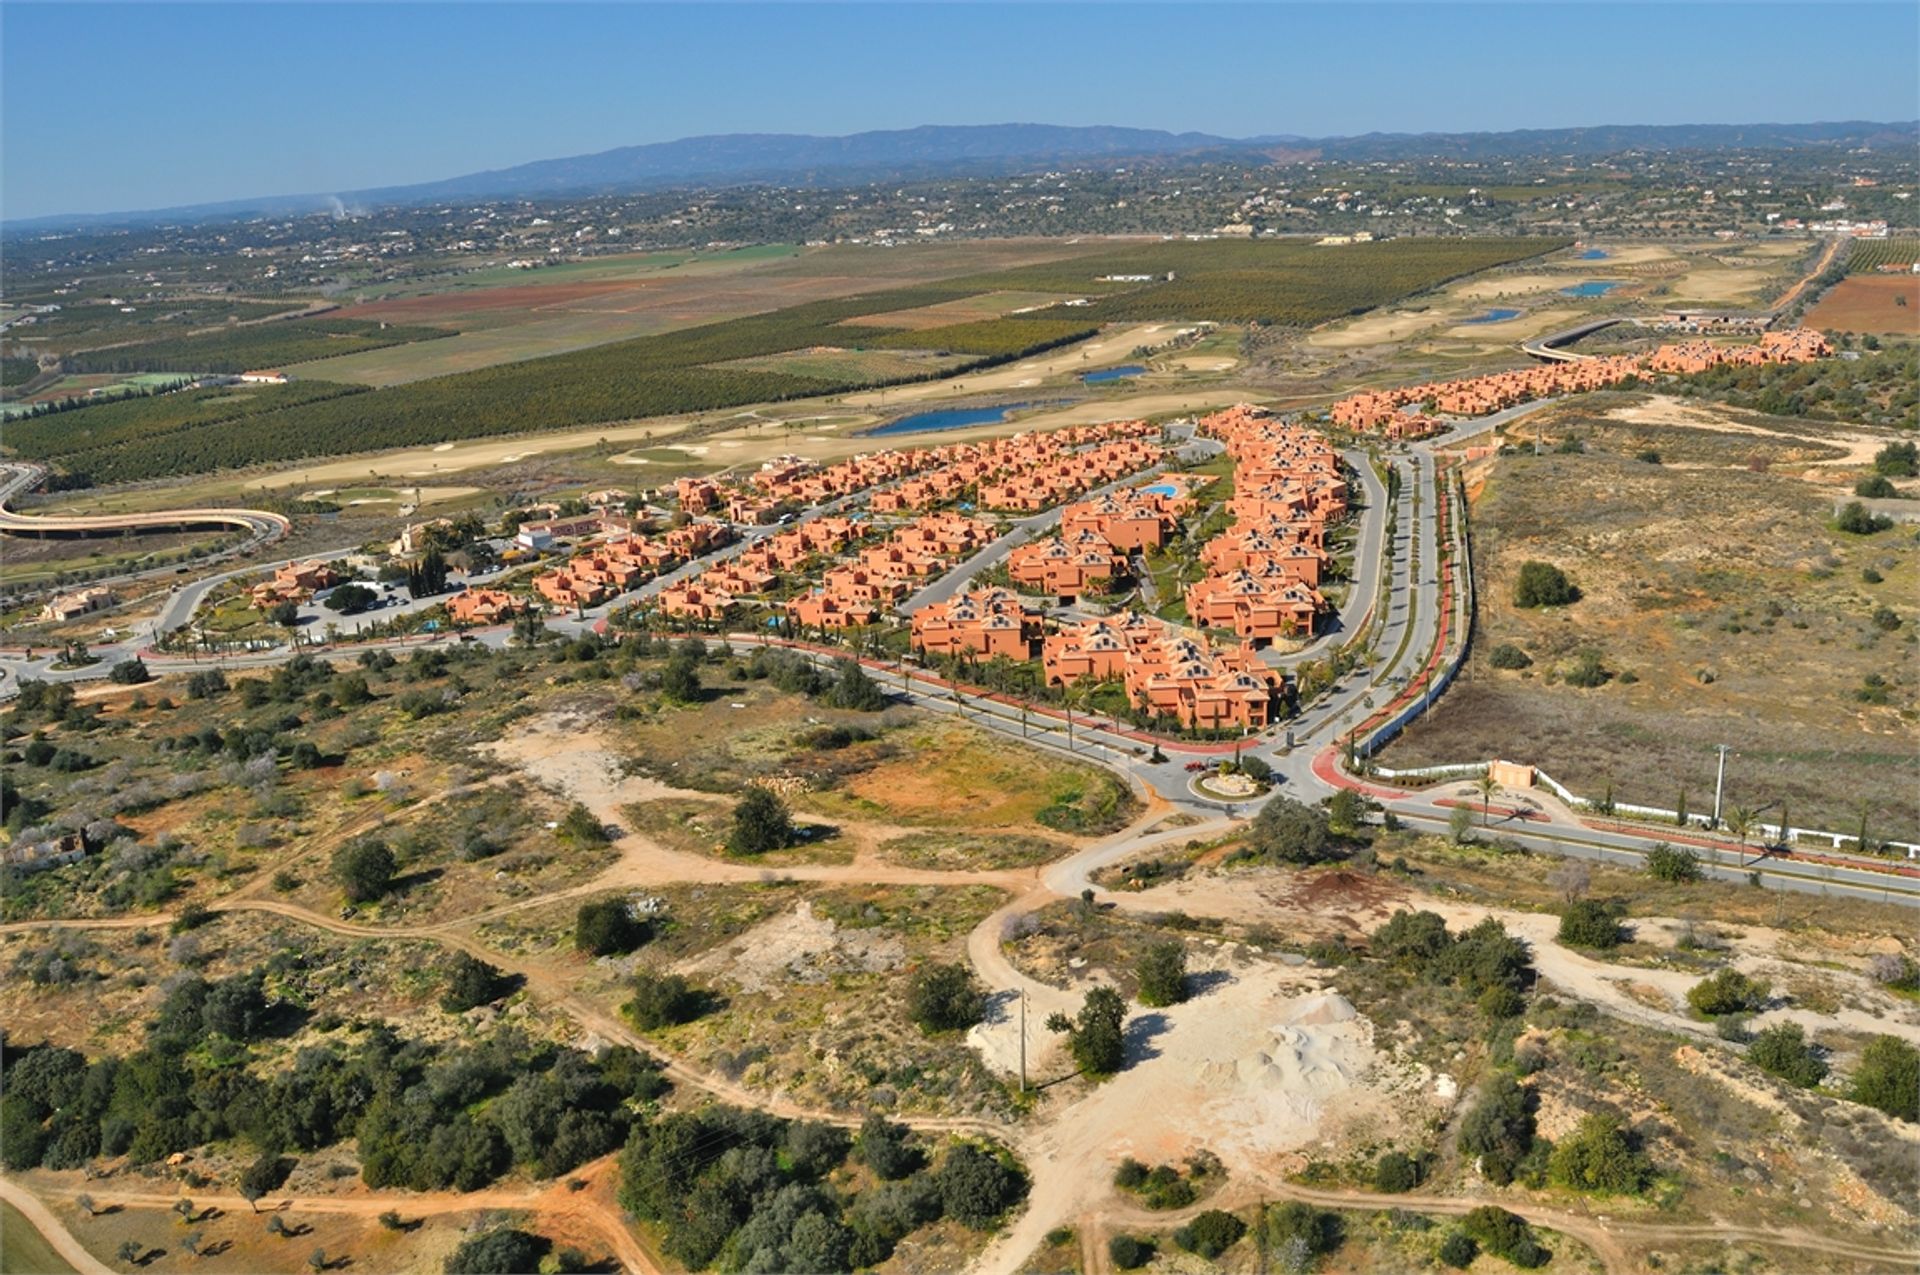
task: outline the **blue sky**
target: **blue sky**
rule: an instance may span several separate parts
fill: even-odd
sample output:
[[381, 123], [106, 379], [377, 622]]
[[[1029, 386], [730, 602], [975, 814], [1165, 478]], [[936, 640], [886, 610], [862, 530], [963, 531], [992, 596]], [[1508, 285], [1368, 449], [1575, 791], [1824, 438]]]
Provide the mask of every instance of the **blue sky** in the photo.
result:
[[1823, 4], [1171, 5], [804, 4], [691, 6], [520, 4], [33, 4], [7, 0], [0, 11], [0, 209], [7, 217], [149, 208], [271, 194], [341, 191], [416, 181], [693, 134], [754, 131], [834, 134], [928, 123], [1116, 124], [1236, 135], [1487, 130], [1608, 123], [1788, 122], [1914, 118], [1920, 95], [1920, 6]]

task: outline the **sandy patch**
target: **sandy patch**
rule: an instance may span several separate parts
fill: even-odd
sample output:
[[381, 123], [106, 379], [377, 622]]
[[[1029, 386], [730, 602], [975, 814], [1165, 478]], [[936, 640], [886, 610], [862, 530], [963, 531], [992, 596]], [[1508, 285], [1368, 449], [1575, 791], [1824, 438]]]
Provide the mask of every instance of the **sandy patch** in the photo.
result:
[[810, 901], [801, 900], [791, 912], [764, 922], [729, 942], [680, 964], [682, 973], [729, 979], [745, 993], [765, 992], [777, 995], [782, 986], [793, 984], [821, 984], [840, 974], [885, 972], [899, 967], [905, 959], [905, 947], [899, 937], [887, 931], [843, 929], [831, 920], [814, 914]]
[[[1781, 434], [1763, 427], [1732, 420], [1711, 409], [1694, 406], [1666, 396], [1655, 396], [1644, 403], [1612, 409], [1603, 419], [1639, 425], [1678, 426], [1736, 435], [1754, 436], [1780, 441], [1794, 441], [1794, 436]], [[1886, 441], [1884, 437], [1840, 428], [1825, 422], [1810, 422], [1826, 432], [1811, 442], [1844, 449], [1840, 456], [1806, 462], [1813, 467], [1855, 467], [1867, 464]]]
[[[1338, 994], [1311, 986], [1312, 975], [1275, 964], [1255, 964], [1185, 1004], [1160, 1011], [1134, 1008], [1128, 1023], [1129, 1068], [1056, 1111], [1025, 1148], [1036, 1186], [1028, 1207], [995, 1253], [1030, 1253], [1048, 1228], [1111, 1199], [1110, 1170], [1126, 1155], [1150, 1164], [1175, 1161], [1205, 1148], [1221, 1158], [1232, 1180], [1259, 1179], [1276, 1171], [1275, 1156], [1308, 1148], [1389, 1139], [1431, 1110], [1433, 1086], [1424, 1069], [1399, 1067], [1375, 1051], [1372, 1025]], [[1058, 1061], [1032, 1073], [1044, 1078], [1057, 1074]]]
[[598, 728], [599, 715], [558, 709], [518, 724], [515, 730], [503, 738], [478, 746], [478, 750], [514, 767], [539, 784], [608, 818], [627, 804], [670, 797], [711, 796], [677, 789], [649, 777], [626, 773], [623, 756], [607, 748]]

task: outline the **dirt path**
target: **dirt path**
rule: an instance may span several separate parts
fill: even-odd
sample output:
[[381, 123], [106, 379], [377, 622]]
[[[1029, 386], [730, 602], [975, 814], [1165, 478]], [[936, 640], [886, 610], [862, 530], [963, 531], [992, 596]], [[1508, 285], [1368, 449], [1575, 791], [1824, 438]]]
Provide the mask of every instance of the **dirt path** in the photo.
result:
[[93, 1256], [37, 1196], [8, 1177], [0, 1176], [0, 1197], [19, 1212], [41, 1235], [52, 1249], [81, 1275], [114, 1275], [111, 1269]]
[[[1799, 1228], [1780, 1229], [1707, 1223], [1689, 1225], [1609, 1219], [1519, 1200], [1502, 1199], [1501, 1206], [1542, 1228], [1568, 1236], [1588, 1245], [1611, 1275], [1632, 1275], [1646, 1268], [1635, 1254], [1652, 1248], [1690, 1242], [1751, 1243], [1806, 1252], [1828, 1252], [1863, 1261], [1887, 1263], [1891, 1269], [1910, 1269], [1914, 1254], [1909, 1250], [1853, 1242]], [[1394, 1194], [1342, 1189], [1318, 1189], [1284, 1183], [1233, 1183], [1213, 1197], [1178, 1211], [1151, 1212], [1130, 1201], [1118, 1201], [1101, 1212], [1106, 1223], [1115, 1229], [1162, 1230], [1186, 1221], [1208, 1208], [1242, 1208], [1275, 1198], [1296, 1200], [1324, 1208], [1372, 1210], [1404, 1209], [1443, 1216], [1461, 1216], [1488, 1201], [1480, 1198], [1411, 1193]]]
[[[547, 1186], [499, 1187], [470, 1192], [355, 1191], [338, 1195], [287, 1196], [250, 1203], [243, 1196], [185, 1191], [122, 1190], [96, 1181], [73, 1185], [49, 1184], [32, 1194], [18, 1184], [0, 1178], [0, 1194], [29, 1216], [50, 1240], [61, 1234], [78, 1248], [78, 1258], [60, 1247], [61, 1254], [87, 1275], [98, 1275], [110, 1271], [75, 1241], [40, 1200], [42, 1196], [72, 1203], [82, 1192], [91, 1196], [97, 1205], [169, 1211], [183, 1198], [190, 1198], [197, 1208], [217, 1208], [228, 1214], [301, 1213], [374, 1219], [391, 1210], [408, 1220], [488, 1210], [528, 1211], [540, 1217], [548, 1230], [564, 1229], [603, 1240], [627, 1270], [659, 1275], [664, 1265], [640, 1244], [612, 1199], [612, 1179], [617, 1169], [617, 1156], [607, 1156], [582, 1166], [567, 1177], [587, 1182], [585, 1190], [575, 1190], [559, 1180]], [[38, 1210], [55, 1229], [51, 1229], [31, 1210]]]
[[1828, 268], [1845, 243], [1844, 239], [1837, 238], [1830, 241], [1826, 249], [1811, 269], [1788, 289], [1774, 304], [1772, 309], [1776, 312], [1785, 310]]

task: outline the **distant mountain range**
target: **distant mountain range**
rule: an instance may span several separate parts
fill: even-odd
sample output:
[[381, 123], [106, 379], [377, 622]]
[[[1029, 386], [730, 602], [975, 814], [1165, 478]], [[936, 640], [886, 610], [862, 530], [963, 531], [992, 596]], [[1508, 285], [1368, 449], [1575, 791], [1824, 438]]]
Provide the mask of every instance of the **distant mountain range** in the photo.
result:
[[439, 202], [627, 193], [683, 186], [719, 186], [763, 183], [812, 186], [967, 175], [999, 175], [1055, 165], [1214, 157], [1252, 163], [1305, 158], [1364, 161], [1429, 158], [1506, 159], [1553, 156], [1588, 157], [1625, 151], [1916, 145], [1920, 123], [1851, 122], [1804, 124], [1617, 126], [1482, 133], [1375, 134], [1317, 139], [1281, 134], [1242, 138], [1106, 126], [1070, 127], [1036, 124], [916, 127], [831, 137], [785, 134], [733, 134], [696, 137], [535, 162], [424, 183], [327, 194], [267, 197], [139, 212], [47, 217], [8, 223], [13, 229], [199, 219], [230, 216], [303, 214], [342, 206], [375, 207]]

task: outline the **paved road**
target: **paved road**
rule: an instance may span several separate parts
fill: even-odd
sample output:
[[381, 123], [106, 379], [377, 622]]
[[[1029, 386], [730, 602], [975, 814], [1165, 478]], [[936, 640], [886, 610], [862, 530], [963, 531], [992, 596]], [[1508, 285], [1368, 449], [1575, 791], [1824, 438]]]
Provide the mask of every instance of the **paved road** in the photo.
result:
[[[76, 535], [158, 530], [223, 528], [245, 532], [248, 539], [204, 560], [202, 564], [247, 553], [283, 537], [290, 531], [290, 521], [277, 513], [239, 508], [194, 508], [159, 512], [82, 516], [22, 514], [7, 508], [13, 499], [37, 486], [48, 473], [44, 466], [17, 462], [0, 464], [0, 531], [29, 535], [66, 533]], [[98, 579], [92, 584], [111, 584], [167, 574], [175, 570], [173, 565]]]
[[[1427, 666], [1439, 634], [1440, 558], [1434, 447], [1457, 441], [1457, 436], [1413, 446], [1390, 461], [1403, 470], [1393, 543], [1361, 555], [1362, 565], [1386, 563], [1390, 601], [1370, 635], [1362, 664], [1307, 707], [1300, 718], [1245, 738], [1240, 748], [1269, 762], [1275, 773], [1274, 792], [1311, 802], [1352, 783], [1325, 769], [1326, 754]], [[1160, 742], [1161, 762], [1152, 760], [1153, 746], [1125, 725], [1087, 714], [1056, 715], [955, 692], [918, 668], [896, 664], [876, 669], [882, 684], [928, 711], [964, 714], [969, 720], [1040, 747], [1073, 754], [1117, 771], [1141, 792], [1150, 792], [1199, 817], [1249, 817], [1266, 800], [1227, 801], [1196, 791], [1188, 762], [1220, 758], [1226, 746]], [[1755, 870], [1769, 886], [1920, 905], [1920, 881], [1873, 870], [1774, 858], [1752, 868], [1721, 855], [1709, 868], [1720, 879], [1743, 880]], [[1638, 858], [1660, 838], [1654, 830], [1642, 836], [1569, 824], [1508, 821], [1498, 835], [1539, 851], [1616, 861]], [[609, 610], [657, 591], [783, 528], [745, 528], [741, 542], [675, 570], [582, 617], [549, 617], [549, 627], [567, 637], [590, 630]], [[61, 672], [0, 655], [0, 696], [12, 693], [20, 674], [63, 680], [101, 678], [116, 658], [128, 658], [141, 648], [138, 637], [102, 651], [100, 665]], [[156, 673], [209, 665], [242, 669], [274, 666], [294, 654], [284, 648], [210, 660], [151, 657]], [[1411, 821], [1444, 826], [1450, 812], [1436, 803], [1446, 789], [1386, 796], [1383, 805]], [[162, 617], [190, 609], [218, 577], [184, 588]], [[472, 632], [461, 638], [497, 649], [507, 644], [505, 627]], [[1474, 433], [1549, 404], [1531, 403], [1474, 424]], [[371, 644], [309, 651], [320, 658], [355, 658]], [[454, 641], [452, 634], [378, 644], [410, 648]], [[860, 498], [848, 497], [806, 510], [802, 518], [840, 511]], [[756, 635], [736, 635], [736, 642], [763, 640]]]

